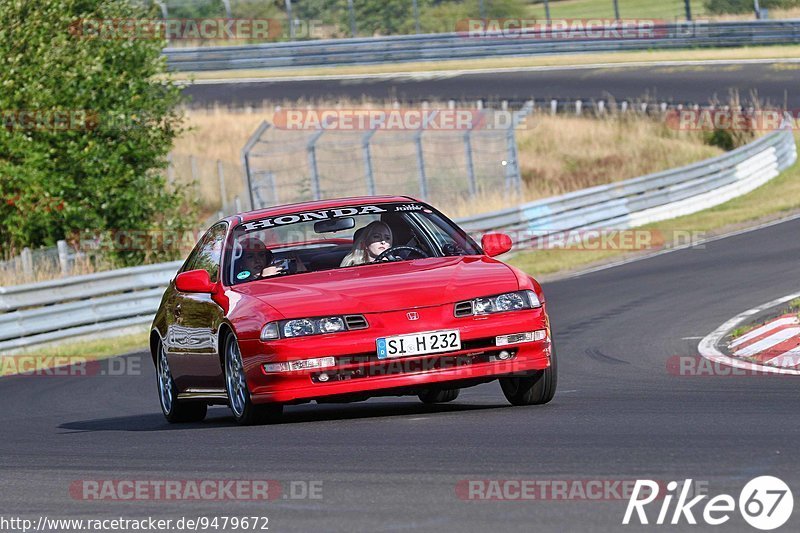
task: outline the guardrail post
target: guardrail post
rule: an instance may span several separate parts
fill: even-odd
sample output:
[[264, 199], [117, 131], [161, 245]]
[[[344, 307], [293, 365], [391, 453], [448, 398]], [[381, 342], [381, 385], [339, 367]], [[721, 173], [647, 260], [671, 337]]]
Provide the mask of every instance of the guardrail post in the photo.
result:
[[414, 134], [414, 139], [416, 150], [416, 155], [419, 179], [420, 193], [422, 200], [427, 200], [428, 195], [427, 180], [422, 143], [422, 134], [423, 130], [421, 128]]
[[221, 207], [224, 212], [227, 197], [223, 166], [221, 160], [217, 160], [217, 167], [219, 180], [220, 192], [220, 197]]
[[235, 211], [238, 213], [242, 212], [242, 208], [240, 199], [238, 195], [236, 195], [234, 199], [234, 201]]
[[365, 165], [365, 173], [368, 195], [375, 195], [376, 193], [374, 177], [371, 156], [370, 142], [372, 137], [376, 132], [377, 128], [367, 131], [362, 138], [362, 149]]
[[557, 113], [557, 109], [558, 103], [556, 99], [552, 99], [550, 103], [550, 105], [551, 115], [555, 115]]
[[575, 105], [575, 112], [577, 116], [580, 116], [582, 113], [582, 101], [580, 100], [576, 100]]
[[323, 134], [325, 130], [321, 129], [312, 135], [307, 144], [307, 154], [310, 172], [311, 172], [311, 188], [314, 201], [321, 199], [320, 179], [318, 169], [316, 155], [316, 142]]
[[58, 256], [62, 275], [65, 276], [69, 275], [70, 270], [69, 259], [69, 250], [66, 241], [60, 239], [57, 243]]

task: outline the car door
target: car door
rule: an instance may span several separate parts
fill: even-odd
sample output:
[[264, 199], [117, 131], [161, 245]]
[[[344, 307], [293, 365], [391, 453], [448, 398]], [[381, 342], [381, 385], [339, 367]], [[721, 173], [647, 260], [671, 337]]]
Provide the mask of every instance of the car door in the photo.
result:
[[[223, 377], [218, 351], [218, 331], [223, 318], [223, 310], [212, 298], [211, 294], [195, 293], [185, 293], [175, 289], [172, 312], [174, 320], [168, 327], [167, 342], [171, 367], [177, 388], [183, 392], [223, 391]], [[216, 283], [219, 279], [222, 250], [228, 227], [225, 221], [212, 227], [203, 237], [185, 265], [181, 272], [193, 270], [207, 270], [212, 283]]]

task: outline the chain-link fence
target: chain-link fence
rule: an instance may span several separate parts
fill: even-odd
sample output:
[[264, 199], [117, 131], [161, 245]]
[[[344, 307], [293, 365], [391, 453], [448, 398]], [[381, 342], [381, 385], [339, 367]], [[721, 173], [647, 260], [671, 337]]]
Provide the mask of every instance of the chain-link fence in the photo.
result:
[[[341, 128], [345, 115], [353, 110], [336, 110], [336, 127], [322, 127], [315, 129], [288, 129], [263, 122], [243, 150], [243, 162], [254, 208], [318, 199], [362, 195], [409, 195], [441, 205], [451, 206], [466, 202], [478, 202], [487, 197], [510, 197], [519, 194], [522, 186], [517, 153], [516, 128], [523, 127], [533, 104], [529, 103], [517, 112], [497, 110], [448, 110], [469, 118], [462, 123], [448, 122], [446, 110], [395, 110], [401, 121], [427, 114], [441, 120], [430, 129], [389, 128], [389, 123], [366, 129]], [[373, 114], [380, 113], [391, 116], [393, 111], [372, 110]]]

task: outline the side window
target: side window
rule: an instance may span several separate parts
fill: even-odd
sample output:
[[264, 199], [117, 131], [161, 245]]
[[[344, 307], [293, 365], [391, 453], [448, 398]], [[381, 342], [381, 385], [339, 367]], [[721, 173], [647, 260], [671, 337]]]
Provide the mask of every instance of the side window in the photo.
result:
[[212, 282], [216, 282], [218, 279], [223, 244], [227, 229], [227, 224], [221, 223], [211, 228], [203, 237], [187, 263], [184, 271], [202, 269], [208, 272]]

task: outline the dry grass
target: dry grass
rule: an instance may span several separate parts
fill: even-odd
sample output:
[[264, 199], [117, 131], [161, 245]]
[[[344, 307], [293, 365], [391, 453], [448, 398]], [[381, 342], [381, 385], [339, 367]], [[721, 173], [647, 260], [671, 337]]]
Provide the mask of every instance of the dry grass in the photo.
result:
[[[693, 214], [643, 226], [643, 229], [655, 230], [665, 237], [665, 242], [669, 244], [674, 231], [693, 231], [708, 237], [755, 225], [764, 221], [777, 219], [800, 212], [800, 163], [797, 163], [777, 177], [755, 190], [718, 206]], [[535, 276], [539, 276], [581, 269], [598, 264], [616, 261], [637, 253], [626, 252], [617, 250], [594, 250], [553, 249], [518, 253], [509, 262]], [[795, 140], [800, 142], [800, 132], [795, 132]]]
[[[769, 9], [768, 15], [770, 19], [791, 19], [800, 18], [800, 7], [792, 7], [794, 8], [773, 9]], [[753, 13], [751, 12], [741, 14], [734, 14], [712, 15], [708, 17], [709, 20], [718, 21], [738, 21], [753, 20]]]

